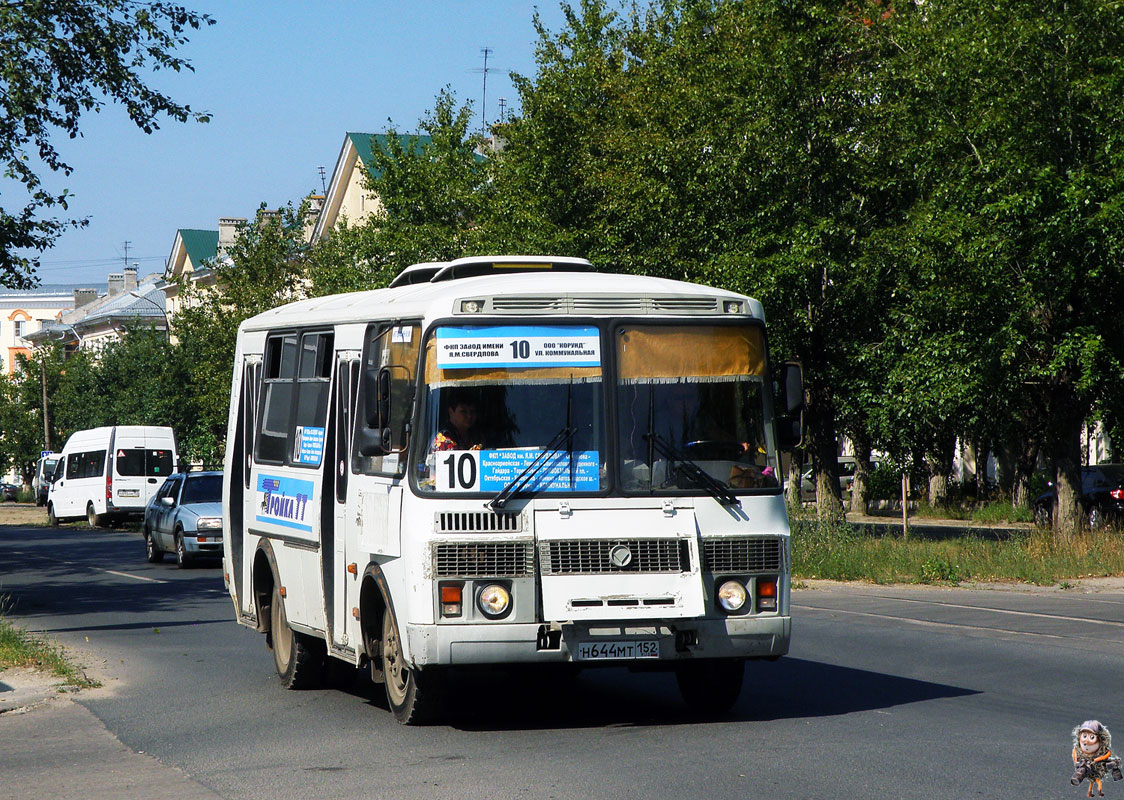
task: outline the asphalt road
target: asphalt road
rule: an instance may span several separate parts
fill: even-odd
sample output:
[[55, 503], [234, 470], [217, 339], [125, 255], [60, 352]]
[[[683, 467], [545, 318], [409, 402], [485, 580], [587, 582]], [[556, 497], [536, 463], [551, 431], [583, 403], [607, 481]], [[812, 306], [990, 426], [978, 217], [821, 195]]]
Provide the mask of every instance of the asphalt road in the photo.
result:
[[[173, 564], [148, 565], [137, 533], [0, 526], [0, 589], [18, 622], [70, 645], [107, 686], [78, 697], [127, 747], [153, 755], [226, 798], [613, 798], [1078, 797], [1086, 790], [1070, 787], [1070, 730], [1091, 717], [1124, 732], [1124, 592], [1004, 591], [903, 587], [823, 587], [794, 593], [794, 638], [790, 657], [747, 665], [746, 688], [732, 714], [719, 721], [689, 715], [669, 674], [630, 674], [618, 669], [585, 672], [572, 683], [554, 686], [541, 674], [498, 671], [458, 678], [445, 724], [405, 729], [387, 712], [380, 689], [359, 682], [351, 688], [292, 692], [281, 689], [262, 636], [237, 625], [217, 567], [177, 570]], [[1104, 786], [1107, 797], [1124, 793], [1123, 783]]]

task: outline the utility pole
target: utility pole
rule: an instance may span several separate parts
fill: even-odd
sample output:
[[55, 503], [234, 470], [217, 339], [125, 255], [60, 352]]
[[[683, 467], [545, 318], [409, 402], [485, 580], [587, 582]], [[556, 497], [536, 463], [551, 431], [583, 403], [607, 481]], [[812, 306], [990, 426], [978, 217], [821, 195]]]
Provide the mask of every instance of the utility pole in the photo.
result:
[[52, 451], [49, 435], [48, 406], [45, 366], [45, 353], [40, 362], [43, 415], [44, 449], [48, 451]]
[[486, 109], [486, 89], [488, 69], [488, 57], [493, 51], [490, 47], [485, 47], [480, 49], [484, 56], [483, 79], [483, 90], [481, 111], [482, 117], [482, 135], [487, 136]]
[[507, 99], [503, 97], [498, 98], [499, 112], [499, 121], [502, 125], [505, 121], [505, 112], [507, 101]]

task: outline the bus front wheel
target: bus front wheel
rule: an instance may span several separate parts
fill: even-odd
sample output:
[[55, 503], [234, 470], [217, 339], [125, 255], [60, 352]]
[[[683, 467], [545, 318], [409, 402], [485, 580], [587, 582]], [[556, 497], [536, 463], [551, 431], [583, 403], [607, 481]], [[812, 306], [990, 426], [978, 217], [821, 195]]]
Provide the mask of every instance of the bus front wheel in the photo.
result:
[[433, 719], [439, 702], [440, 677], [434, 669], [423, 671], [410, 668], [405, 662], [399, 631], [391, 614], [389, 610], [383, 613], [381, 646], [386, 695], [390, 708], [399, 722], [406, 725], [423, 724]]
[[731, 659], [687, 661], [677, 665], [675, 673], [681, 694], [684, 700], [692, 710], [704, 714], [713, 715], [725, 713], [735, 704], [741, 692], [745, 669], [743, 661]]
[[305, 634], [293, 631], [288, 622], [279, 588], [275, 586], [273, 590], [270, 613], [272, 647], [276, 669], [283, 685], [289, 689], [301, 689], [315, 687], [318, 683], [323, 663], [324, 654], [317, 641]]

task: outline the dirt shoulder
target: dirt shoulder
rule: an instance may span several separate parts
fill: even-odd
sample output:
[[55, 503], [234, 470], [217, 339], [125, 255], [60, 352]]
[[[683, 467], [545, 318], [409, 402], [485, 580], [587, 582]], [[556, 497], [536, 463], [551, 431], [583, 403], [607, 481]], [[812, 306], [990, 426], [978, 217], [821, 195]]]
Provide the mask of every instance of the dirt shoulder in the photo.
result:
[[37, 526], [46, 526], [47, 522], [46, 508], [37, 506], [33, 503], [3, 502], [0, 506], [0, 525]]

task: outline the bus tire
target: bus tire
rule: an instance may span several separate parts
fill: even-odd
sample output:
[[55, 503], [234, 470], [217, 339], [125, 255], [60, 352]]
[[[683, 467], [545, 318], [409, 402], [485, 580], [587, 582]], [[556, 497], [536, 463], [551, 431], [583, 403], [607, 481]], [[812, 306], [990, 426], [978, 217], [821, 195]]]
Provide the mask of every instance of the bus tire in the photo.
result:
[[56, 527], [60, 525], [59, 519], [56, 515], [53, 504], [49, 502], [47, 509], [47, 523], [49, 527]]
[[708, 715], [722, 714], [728, 711], [737, 700], [741, 692], [744, 675], [744, 662], [736, 659], [714, 659], [710, 660], [686, 661], [678, 664], [675, 671], [677, 683], [684, 701], [693, 711]]
[[103, 526], [105, 522], [105, 516], [97, 514], [92, 503], [88, 503], [86, 514], [88, 524], [93, 528], [98, 528]]
[[405, 662], [398, 629], [390, 611], [386, 610], [383, 614], [381, 641], [384, 683], [388, 704], [399, 723], [407, 725], [426, 724], [434, 719], [439, 705], [440, 675], [433, 669], [423, 671], [410, 668]]
[[296, 690], [317, 687], [322, 672], [324, 653], [318, 642], [308, 635], [292, 630], [288, 622], [279, 588], [274, 585], [270, 611], [271, 639], [275, 666], [284, 688]]

